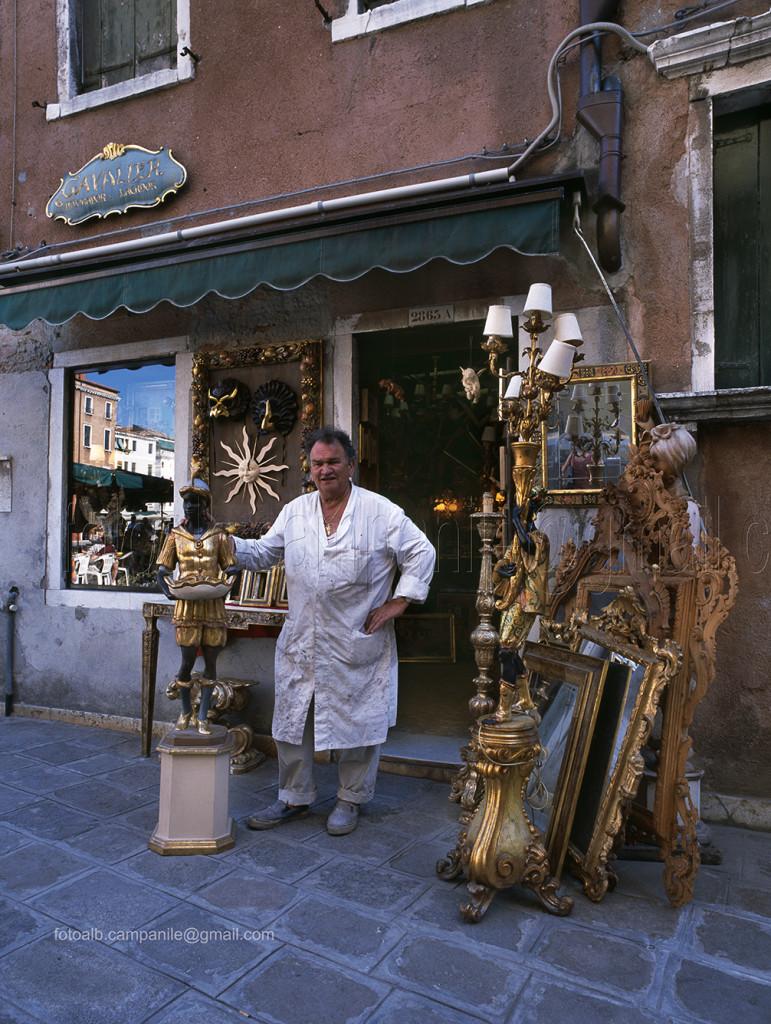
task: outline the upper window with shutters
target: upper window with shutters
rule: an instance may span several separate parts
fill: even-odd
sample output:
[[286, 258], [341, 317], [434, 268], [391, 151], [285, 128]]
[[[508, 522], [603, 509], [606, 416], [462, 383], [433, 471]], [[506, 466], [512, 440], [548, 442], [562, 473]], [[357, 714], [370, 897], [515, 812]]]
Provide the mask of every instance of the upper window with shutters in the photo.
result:
[[46, 117], [51, 120], [151, 91], [170, 87], [193, 77], [194, 64], [189, 46], [189, 0], [57, 0], [58, 102], [47, 106]]
[[332, 20], [332, 40], [336, 42], [377, 32], [402, 24], [459, 9], [492, 2], [492, 0], [347, 0], [342, 9], [343, 13]]

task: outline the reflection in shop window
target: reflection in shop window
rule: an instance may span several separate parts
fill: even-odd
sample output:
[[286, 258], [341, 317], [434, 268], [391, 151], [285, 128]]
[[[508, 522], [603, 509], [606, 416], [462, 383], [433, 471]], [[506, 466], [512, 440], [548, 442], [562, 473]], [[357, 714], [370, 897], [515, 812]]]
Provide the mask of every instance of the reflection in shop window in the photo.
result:
[[175, 373], [172, 361], [134, 366], [84, 368], [73, 373], [71, 396], [73, 445], [70, 458], [67, 513], [71, 586], [79, 587], [110, 587], [157, 590], [155, 561], [172, 524], [174, 492], [174, 413]]

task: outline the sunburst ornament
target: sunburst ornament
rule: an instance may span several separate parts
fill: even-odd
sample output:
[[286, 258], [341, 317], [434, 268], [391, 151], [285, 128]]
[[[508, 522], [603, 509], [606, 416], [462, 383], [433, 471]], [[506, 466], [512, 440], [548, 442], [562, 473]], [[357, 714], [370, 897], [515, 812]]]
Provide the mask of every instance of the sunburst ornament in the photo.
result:
[[214, 476], [236, 477], [235, 484], [225, 499], [226, 503], [230, 501], [242, 487], [249, 498], [252, 515], [256, 512], [256, 498], [262, 499], [261, 488], [278, 501], [280, 496], [269, 485], [277, 481], [265, 479], [267, 474], [275, 473], [288, 468], [288, 465], [275, 465], [263, 461], [271, 448], [278, 438], [275, 436], [260, 450], [259, 455], [255, 455], [250, 447], [246, 427], [243, 427], [243, 446], [240, 451], [236, 445], [236, 450], [221, 442], [221, 446], [227, 453], [232, 461], [232, 467], [215, 472]]

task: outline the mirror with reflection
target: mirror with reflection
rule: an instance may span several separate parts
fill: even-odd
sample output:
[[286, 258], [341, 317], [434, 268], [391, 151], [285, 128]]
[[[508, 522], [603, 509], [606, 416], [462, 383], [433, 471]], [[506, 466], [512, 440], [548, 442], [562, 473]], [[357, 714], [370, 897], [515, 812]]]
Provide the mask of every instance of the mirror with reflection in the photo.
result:
[[[550, 415], [542, 427], [542, 484], [550, 493], [552, 504], [597, 504], [602, 489], [606, 484], [618, 482], [630, 456], [630, 445], [637, 445], [637, 427], [634, 415], [636, 401], [648, 394], [645, 376], [635, 362], [614, 364], [578, 365], [574, 369], [565, 391], [556, 395]], [[650, 364], [645, 362], [645, 370], [650, 380]]]
[[531, 775], [526, 793], [532, 820], [543, 834], [551, 875], [559, 880], [567, 848], [599, 708], [608, 666], [604, 659], [543, 643], [526, 642], [521, 656], [528, 672], [528, 685], [540, 719], [541, 765], [538, 774]]
[[[578, 791], [567, 844], [567, 861], [582, 882], [585, 894], [597, 901], [616, 886], [617, 878], [610, 862], [614, 850], [623, 842], [625, 821], [643, 774], [642, 749], [648, 737], [664, 686], [678, 673], [682, 652], [674, 641], [659, 641], [644, 632], [645, 613], [629, 587], [624, 589], [598, 616], [576, 611], [566, 624], [542, 619], [541, 634], [543, 644], [562, 646], [568, 659], [595, 659], [605, 665], [604, 679]], [[562, 798], [558, 782], [555, 803]]]

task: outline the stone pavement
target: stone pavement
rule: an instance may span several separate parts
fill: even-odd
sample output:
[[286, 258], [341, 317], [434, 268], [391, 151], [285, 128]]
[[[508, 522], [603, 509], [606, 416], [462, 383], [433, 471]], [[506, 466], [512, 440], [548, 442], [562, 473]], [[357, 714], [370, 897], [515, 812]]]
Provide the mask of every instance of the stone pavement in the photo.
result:
[[577, 901], [567, 918], [552, 917], [521, 887], [497, 896], [482, 922], [468, 925], [457, 913], [466, 885], [438, 879], [433, 865], [456, 845], [458, 805], [449, 803], [445, 784], [384, 775], [354, 834], [331, 838], [323, 827], [335, 793], [334, 768], [319, 768], [320, 800], [309, 816], [267, 832], [249, 832], [242, 824], [247, 814], [275, 799], [276, 763], [269, 760], [247, 776], [231, 777], [231, 813], [239, 822], [236, 847], [217, 856], [161, 857], [146, 848], [157, 819], [159, 764], [139, 757], [139, 737], [107, 730], [13, 717], [0, 720], [0, 1024], [223, 1024], [251, 1019], [266, 1024], [387, 1024], [557, 1024], [768, 1024], [771, 1018], [771, 837], [721, 826], [711, 829], [724, 863], [700, 871], [693, 903], [677, 911], [664, 898], [660, 864], [622, 861], [618, 888], [597, 905], [585, 898], [573, 880], [562, 885]]

